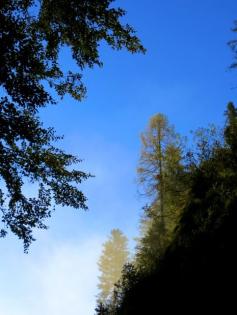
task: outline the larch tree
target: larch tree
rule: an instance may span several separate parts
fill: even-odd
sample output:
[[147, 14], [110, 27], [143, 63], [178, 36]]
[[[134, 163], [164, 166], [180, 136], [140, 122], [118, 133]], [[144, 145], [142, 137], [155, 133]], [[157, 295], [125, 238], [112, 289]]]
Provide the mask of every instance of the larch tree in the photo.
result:
[[191, 160], [191, 167], [187, 164], [187, 172], [190, 172], [188, 197], [174, 238], [168, 249], [162, 258], [162, 262], [151, 272], [147, 274], [141, 274], [129, 290], [125, 290], [114, 311], [106, 314], [120, 315], [135, 314], [183, 313], [181, 314], [202, 313], [204, 309], [211, 314], [223, 309], [226, 313], [230, 313], [236, 306], [235, 294], [232, 289], [236, 282], [236, 271], [237, 259], [236, 251], [237, 221], [237, 109], [233, 103], [229, 103], [225, 114], [226, 120], [224, 128], [220, 130], [222, 138], [217, 137], [212, 128], [198, 139], [194, 148], [193, 154], [195, 158], [194, 165]]
[[169, 201], [169, 193], [178, 188], [176, 179], [183, 173], [182, 156], [182, 141], [179, 135], [175, 132], [174, 127], [170, 125], [165, 115], [157, 114], [151, 118], [147, 130], [141, 134], [142, 145], [141, 154], [139, 162], [139, 166], [137, 170], [138, 174], [139, 183], [142, 187], [143, 193], [150, 199], [152, 207], [148, 208], [154, 208], [158, 211], [164, 231], [166, 230], [165, 218], [168, 210], [166, 206]]
[[137, 170], [138, 174], [139, 183], [142, 187], [143, 192], [148, 199], [150, 203], [145, 209], [141, 222], [141, 229], [143, 232], [138, 242], [137, 253], [137, 258], [138, 264], [146, 268], [150, 260], [154, 262], [162, 253], [165, 247], [170, 240], [175, 226], [176, 226], [184, 200], [185, 191], [184, 178], [184, 167], [182, 163], [182, 157], [183, 143], [179, 135], [175, 132], [174, 127], [170, 125], [167, 118], [161, 114], [157, 114], [151, 118], [147, 130], [141, 134], [142, 145], [141, 154], [139, 162], [139, 166]]
[[113, 229], [108, 240], [103, 244], [103, 250], [100, 258], [98, 264], [100, 272], [98, 288], [99, 289], [98, 300], [99, 303], [106, 303], [112, 295], [114, 289], [114, 285], [117, 283], [121, 276], [124, 265], [128, 263], [129, 257], [128, 244], [128, 240], [126, 236], [118, 229]]
[[[80, 100], [85, 96], [86, 88], [82, 81], [82, 73], [85, 68], [97, 66], [102, 66], [99, 50], [100, 43], [105, 42], [113, 49], [119, 50], [124, 48], [133, 53], [145, 51], [131, 26], [121, 22], [121, 18], [125, 15], [125, 11], [115, 6], [112, 0], [5, 0], [0, 2], [0, 142], [0, 207], [1, 219], [0, 236], [5, 236], [9, 230], [22, 239], [26, 251], [33, 239], [32, 230], [36, 228], [46, 228], [45, 219], [51, 215], [51, 211], [55, 205], [69, 206], [86, 209], [86, 199], [78, 185], [90, 175], [72, 167], [78, 163], [79, 159], [55, 147], [55, 141], [59, 140], [52, 128], [44, 128], [39, 117], [39, 110], [47, 105], [54, 104], [67, 93], [76, 100]], [[59, 55], [62, 47], [68, 49], [77, 66], [65, 72], [59, 63]], [[26, 193], [24, 188], [27, 181], [34, 185], [39, 194], [29, 197]]]

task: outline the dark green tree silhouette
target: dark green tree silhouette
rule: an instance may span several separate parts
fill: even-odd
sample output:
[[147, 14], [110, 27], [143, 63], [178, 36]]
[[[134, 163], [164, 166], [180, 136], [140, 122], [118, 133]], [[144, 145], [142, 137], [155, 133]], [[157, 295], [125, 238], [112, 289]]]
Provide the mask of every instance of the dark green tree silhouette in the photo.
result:
[[[214, 137], [213, 139], [201, 136], [196, 148], [193, 152], [187, 165], [187, 169], [190, 174], [190, 187], [187, 199], [174, 239], [163, 255], [158, 265], [150, 273], [140, 276], [136, 282], [125, 293], [117, 306], [113, 315], [175, 313], [189, 314], [204, 313], [212, 314], [222, 310], [226, 313], [231, 313], [236, 307], [236, 298], [233, 290], [237, 277], [236, 267], [237, 261], [236, 248], [237, 228], [237, 141], [237, 110], [233, 103], [229, 103], [226, 112], [226, 123], [220, 141]], [[209, 131], [210, 138], [213, 132]]]
[[136, 267], [131, 263], [127, 263], [123, 266], [122, 271], [119, 279], [114, 285], [113, 290], [112, 292], [105, 302], [98, 301], [98, 304], [95, 310], [96, 310], [96, 314], [101, 315], [115, 315], [119, 311], [120, 307], [126, 298], [127, 296], [136, 284], [138, 284], [141, 278], [139, 273]]
[[108, 308], [108, 306], [106, 306], [101, 302], [99, 302], [95, 310], [97, 315], [109, 315], [111, 314]]
[[[60, 98], [67, 93], [77, 100], [81, 100], [85, 94], [86, 89], [82, 82], [82, 72], [86, 67], [103, 66], [99, 54], [100, 41], [104, 41], [115, 50], [125, 48], [132, 53], [145, 51], [131, 26], [121, 24], [120, 20], [125, 14], [124, 10], [111, 6], [112, 0], [59, 0], [5, 0], [0, 2], [0, 85], [1, 89], [0, 108], [0, 177], [1, 181], [0, 202], [0, 208], [2, 216], [2, 223], [1, 236], [5, 236], [8, 229], [17, 235], [24, 243], [26, 250], [33, 239], [32, 228], [46, 228], [44, 221], [51, 213], [51, 205], [56, 204], [78, 208], [86, 208], [86, 198], [76, 185], [88, 177], [84, 172], [77, 170], [72, 170], [72, 165], [79, 162], [79, 159], [56, 148], [54, 142], [59, 139], [54, 133], [52, 128], [48, 129], [44, 128], [38, 116], [40, 108], [57, 102], [52, 96], [51, 91], [55, 90]], [[75, 72], [69, 70], [66, 74], [61, 68], [59, 62], [60, 47], [68, 47], [79, 71]], [[26, 181], [38, 185], [38, 197], [28, 198], [24, 191], [24, 185]]]
[[120, 279], [122, 272], [123, 266], [127, 263], [129, 258], [129, 254], [127, 246], [128, 246], [127, 241], [128, 243], [127, 237], [123, 235], [123, 233], [118, 229], [113, 229], [108, 240], [103, 245], [103, 249], [102, 254], [99, 260], [98, 264], [101, 275], [99, 277], [99, 282], [98, 286], [99, 290], [98, 299], [99, 302], [106, 303], [107, 301], [112, 295], [115, 283]]

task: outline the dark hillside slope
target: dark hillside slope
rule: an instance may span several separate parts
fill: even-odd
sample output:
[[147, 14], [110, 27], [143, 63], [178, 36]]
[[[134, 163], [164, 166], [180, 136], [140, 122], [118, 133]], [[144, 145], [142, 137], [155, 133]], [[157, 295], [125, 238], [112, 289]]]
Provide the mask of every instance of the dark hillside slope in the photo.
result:
[[174, 312], [182, 314], [215, 314], [216, 312], [224, 314], [235, 314], [237, 301], [236, 297], [237, 239], [237, 112], [233, 104], [229, 104], [227, 112], [227, 121], [224, 134], [224, 144], [213, 148], [210, 156], [199, 164], [193, 171], [191, 180], [189, 201], [182, 217], [175, 239], [153, 273], [143, 277], [131, 288], [126, 293], [116, 314], [127, 315], [144, 314], [170, 314]]

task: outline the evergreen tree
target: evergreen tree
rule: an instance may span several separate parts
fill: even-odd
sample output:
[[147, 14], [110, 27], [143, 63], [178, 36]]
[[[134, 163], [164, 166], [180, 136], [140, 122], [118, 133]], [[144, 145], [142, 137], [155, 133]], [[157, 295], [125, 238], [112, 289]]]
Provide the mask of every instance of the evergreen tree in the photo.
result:
[[[164, 253], [160, 262], [153, 271], [139, 276], [129, 290], [121, 288], [122, 295], [113, 315], [174, 313], [189, 314], [206, 312], [211, 314], [220, 312], [220, 310], [227, 314], [231, 313], [237, 307], [234, 289], [237, 277], [236, 267], [237, 261], [236, 255], [237, 221], [237, 125], [237, 110], [233, 103], [229, 103], [226, 112], [226, 122], [221, 141], [217, 141], [215, 137], [211, 139], [212, 130], [201, 136], [193, 153], [195, 164], [191, 159], [191, 164], [186, 166], [189, 173], [189, 191], [179, 224], [176, 230], [174, 239]], [[125, 282], [124, 288], [128, 287]]]
[[99, 281], [98, 288], [99, 288], [98, 301], [104, 303], [111, 297], [114, 287], [115, 283], [119, 280], [124, 265], [128, 262], [129, 254], [127, 246], [128, 241], [126, 236], [124, 236], [122, 232], [118, 229], [113, 229], [108, 240], [103, 244], [103, 251], [98, 263], [99, 269], [101, 273], [99, 277]]
[[107, 300], [103, 303], [99, 301], [97, 306], [96, 309], [95, 309], [98, 315], [116, 315], [119, 310], [120, 307], [123, 302], [123, 300], [132, 290], [134, 286], [138, 283], [140, 279], [140, 275], [136, 267], [131, 263], [126, 263], [123, 267], [119, 280], [115, 283], [112, 294], [111, 294]]
[[95, 310], [97, 315], [111, 315], [110, 311], [109, 310], [109, 306], [107, 305], [105, 305], [101, 302], [99, 302]]

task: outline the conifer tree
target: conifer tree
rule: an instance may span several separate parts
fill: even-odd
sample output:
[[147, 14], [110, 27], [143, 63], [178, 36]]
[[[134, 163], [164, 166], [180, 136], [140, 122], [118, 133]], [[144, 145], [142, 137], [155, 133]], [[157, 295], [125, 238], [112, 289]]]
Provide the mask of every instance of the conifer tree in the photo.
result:
[[154, 263], [156, 259], [160, 256], [170, 240], [173, 231], [177, 223], [185, 197], [185, 174], [182, 162], [182, 141], [180, 137], [169, 123], [167, 118], [161, 114], [157, 114], [151, 118], [147, 130], [141, 135], [142, 144], [142, 148], [138, 171], [139, 182], [142, 186], [145, 196], [150, 199], [150, 204], [146, 207], [141, 223], [141, 229], [143, 233], [139, 241], [137, 249], [137, 261], [139, 265], [145, 268]]
[[99, 302], [104, 303], [108, 300], [112, 293], [114, 288], [114, 284], [118, 281], [121, 275], [123, 267], [128, 261], [129, 258], [128, 243], [127, 237], [118, 229], [113, 229], [108, 240], [103, 244], [103, 251], [98, 263], [99, 269], [101, 273], [99, 277], [99, 282], [98, 286], [99, 290], [98, 299]]

